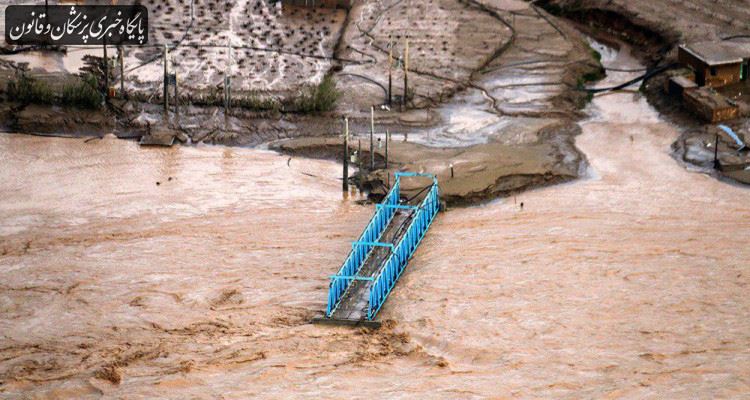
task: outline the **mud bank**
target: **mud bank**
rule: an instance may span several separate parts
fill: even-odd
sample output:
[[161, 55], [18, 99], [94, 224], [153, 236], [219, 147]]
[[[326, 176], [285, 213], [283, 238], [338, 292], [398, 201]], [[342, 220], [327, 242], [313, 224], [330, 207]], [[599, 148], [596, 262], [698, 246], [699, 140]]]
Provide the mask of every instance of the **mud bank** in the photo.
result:
[[[704, 0], [666, 4], [646, 1], [545, 0], [535, 2], [554, 14], [565, 18], [581, 29], [606, 42], [612, 38], [623, 41], [634, 48], [636, 56], [650, 66], [665, 65], [676, 61], [676, 46], [681, 43], [707, 40], [722, 41], [730, 37], [744, 34], [743, 23], [749, 11], [735, 3], [718, 3]], [[652, 105], [668, 120], [681, 128], [682, 133], [672, 147], [674, 158], [682, 165], [693, 171], [703, 172], [733, 182], [748, 183], [748, 173], [745, 169], [750, 163], [750, 157], [736, 151], [736, 147], [730, 138], [723, 136], [719, 139], [719, 162], [729, 167], [719, 170], [713, 169], [713, 145], [717, 128], [699, 119], [684, 108], [681, 99], [667, 94], [664, 89], [669, 74], [661, 74], [651, 79], [640, 88]], [[728, 124], [743, 136], [749, 126], [745, 115]]]
[[637, 49], [637, 56], [651, 66], [659, 64], [678, 42], [680, 35], [662, 24], [655, 24], [626, 8], [615, 5], [605, 5], [595, 1], [574, 1], [542, 0], [534, 3], [555, 15], [564, 18], [575, 23], [578, 28], [586, 31], [590, 34], [605, 39], [609, 38], [620, 40]]
[[[692, 170], [703, 172], [732, 182], [750, 185], [750, 156], [745, 152], [739, 152], [737, 144], [729, 139], [719, 136], [718, 142], [716, 137], [718, 133], [715, 127], [698, 130], [689, 130], [682, 133], [676, 142], [672, 145], [673, 155], [677, 160]], [[718, 144], [718, 152], [713, 152]]]
[[[43, 134], [76, 137], [96, 136], [100, 137], [107, 133], [111, 133], [116, 126], [116, 116], [107, 112], [40, 105], [23, 105], [4, 102], [0, 106], [0, 114], [3, 118], [2, 123], [4, 130], [14, 132], [25, 132], [31, 134]], [[139, 133], [135, 131], [131, 135]]]
[[[581, 110], [588, 96], [576, 89], [582, 79], [600, 69], [581, 35], [537, 7], [521, 1], [443, 1], [360, 3], [347, 12], [345, 21], [325, 11], [311, 16], [341, 27], [340, 35], [326, 25], [320, 51], [335, 58], [311, 65], [318, 77], [320, 64], [337, 78], [343, 94], [335, 111], [315, 116], [273, 112], [257, 113], [235, 108], [227, 116], [222, 108], [189, 106], [181, 108], [179, 121], [171, 111], [165, 115], [159, 104], [115, 101], [111, 109], [85, 117], [65, 109], [35, 106], [6, 108], [6, 131], [100, 136], [109, 133], [128, 138], [144, 135], [175, 135], [180, 142], [257, 146], [292, 138], [313, 138], [322, 146], [341, 133], [341, 117], [348, 116], [356, 133], [368, 132], [370, 107], [385, 102], [382, 89], [387, 81], [388, 45], [392, 45], [395, 60], [404, 55], [406, 45], [401, 31], [408, 26], [412, 36], [409, 70], [411, 83], [405, 112], [377, 110], [376, 123], [379, 133], [388, 128], [395, 136], [409, 136], [408, 147], [394, 146], [395, 167], [435, 172], [446, 182], [445, 197], [453, 204], [471, 204], [535, 187], [575, 179], [584, 166], [584, 158], [572, 145], [578, 131], [573, 122], [582, 117]], [[270, 22], [274, 31], [291, 18], [296, 27], [304, 20], [262, 3], [246, 2], [226, 7], [243, 15], [233, 22], [245, 21], [248, 9]], [[205, 73], [195, 84], [204, 85], [216, 77], [223, 60], [211, 60], [198, 67], [187, 61], [174, 65], [179, 74], [187, 67], [190, 74]], [[366, 171], [360, 186], [375, 195], [395, 169]], [[186, 1], [177, 1], [172, 6], [157, 10], [167, 20], [184, 25], [183, 16], [173, 11]], [[393, 69], [393, 94], [403, 93], [403, 69]], [[154, 81], [160, 60], [145, 65], [139, 74]], [[210, 28], [212, 12], [205, 13], [199, 5], [196, 22]], [[211, 36], [202, 37], [187, 31], [188, 44], [198, 46]], [[126, 85], [128, 90], [145, 91], [155, 103], [160, 91]], [[166, 40], [166, 25], [155, 25], [154, 38]], [[280, 71], [260, 73], [257, 79], [274, 79]], [[444, 179], [450, 164], [454, 163], [454, 179]], [[292, 86], [311, 80], [301, 72]], [[252, 41], [253, 32], [244, 32], [237, 40]], [[298, 145], [288, 144], [286, 149], [302, 154]], [[183, 59], [191, 54], [186, 48], [176, 53]], [[255, 63], [255, 55], [240, 62]], [[416, 24], [418, 14], [429, 18]], [[294, 73], [307, 66], [295, 64]], [[282, 38], [282, 46], [294, 44]], [[282, 56], [287, 62], [295, 57]]]
[[239, 110], [234, 110], [231, 115], [225, 117], [223, 109], [216, 107], [184, 107], [179, 121], [172, 115], [170, 122], [165, 123], [162, 109], [159, 105], [114, 100], [112, 109], [90, 110], [32, 104], [24, 105], [9, 103], [0, 103], [0, 111], [4, 131], [12, 132], [67, 137], [102, 137], [109, 133], [123, 139], [137, 139], [143, 136], [164, 134], [175, 136], [182, 144], [199, 143], [249, 147], [260, 146], [272, 141], [293, 137], [330, 135], [340, 128], [336, 119], [327, 116], [283, 115], [276, 113], [261, 113]]
[[[358, 150], [357, 140], [362, 141], [363, 145], [359, 156], [361, 169], [350, 178], [351, 183], [358, 186], [372, 197], [378, 199], [386, 193], [389, 182], [393, 182], [393, 174], [398, 171], [420, 171], [436, 174], [439, 180], [441, 198], [451, 206], [477, 204], [500, 197], [504, 197], [530, 189], [577, 179], [586, 167], [585, 157], [574, 147], [573, 138], [581, 131], [575, 124], [565, 126], [554, 126], [539, 132], [537, 140], [522, 146], [495, 142], [460, 148], [437, 148], [396, 139], [389, 142], [388, 155], [389, 166], [385, 168], [385, 150], [382, 140], [375, 147], [375, 169], [370, 168], [369, 140], [355, 139], [350, 144], [350, 154]], [[342, 138], [304, 138], [293, 139], [271, 144], [270, 148], [286, 154], [341, 161], [344, 149]], [[422, 188], [404, 186], [402, 192], [417, 191]]]

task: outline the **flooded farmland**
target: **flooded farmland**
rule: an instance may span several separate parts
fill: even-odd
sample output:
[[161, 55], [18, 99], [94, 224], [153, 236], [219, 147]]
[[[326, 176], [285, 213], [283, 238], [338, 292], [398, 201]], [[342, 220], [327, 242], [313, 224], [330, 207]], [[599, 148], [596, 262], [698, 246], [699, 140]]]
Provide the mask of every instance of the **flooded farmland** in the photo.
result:
[[[0, 377], [0, 396], [7, 398], [367, 398], [384, 394], [390, 398], [740, 398], [750, 392], [750, 311], [747, 233], [750, 229], [750, 191], [682, 168], [670, 156], [670, 145], [679, 133], [635, 93], [622, 92], [595, 97], [576, 143], [590, 163], [588, 178], [472, 207], [441, 213], [379, 316], [386, 322], [378, 331], [310, 325], [308, 320], [325, 306], [328, 278], [346, 257], [351, 241], [366, 224], [373, 207], [341, 195], [340, 166], [332, 162], [293, 158], [259, 150], [205, 146], [147, 150], [127, 141], [42, 138], [18, 135], [0, 135]], [[624, 51], [602, 61], [625, 68], [639, 66]], [[628, 73], [613, 73], [601, 85], [622, 81]]]

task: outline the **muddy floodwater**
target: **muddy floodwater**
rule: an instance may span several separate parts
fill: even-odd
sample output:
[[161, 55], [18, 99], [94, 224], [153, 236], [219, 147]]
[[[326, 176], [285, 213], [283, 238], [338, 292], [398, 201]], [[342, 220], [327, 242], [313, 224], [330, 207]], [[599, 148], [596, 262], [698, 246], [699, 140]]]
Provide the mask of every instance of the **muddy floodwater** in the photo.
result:
[[[380, 314], [385, 324], [379, 331], [311, 325], [308, 320], [326, 304], [327, 277], [338, 269], [355, 237], [367, 223], [373, 207], [342, 196], [339, 164], [289, 157], [258, 150], [216, 147], [139, 148], [135, 143], [113, 139], [58, 139], [13, 135], [0, 135], [0, 398], [176, 398], [432, 398], [455, 399], [488, 398], [749, 398], [750, 382], [750, 190], [685, 170], [670, 157], [670, 145], [679, 134], [634, 92], [596, 96], [576, 143], [590, 163], [588, 178], [485, 204], [441, 213]], [[639, 66], [623, 51], [604, 58], [604, 62], [626, 68]], [[601, 85], [623, 81], [631, 73], [612, 73]]]

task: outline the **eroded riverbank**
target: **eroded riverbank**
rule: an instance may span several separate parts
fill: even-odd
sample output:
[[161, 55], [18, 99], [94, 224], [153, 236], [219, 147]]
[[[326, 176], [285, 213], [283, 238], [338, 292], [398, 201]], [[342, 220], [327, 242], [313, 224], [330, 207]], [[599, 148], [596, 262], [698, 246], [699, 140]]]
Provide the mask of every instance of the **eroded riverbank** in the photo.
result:
[[[393, 162], [400, 168], [421, 169], [446, 177], [451, 163], [459, 176], [445, 181], [444, 199], [452, 204], [476, 204], [532, 188], [576, 179], [585, 167], [585, 158], [573, 147], [573, 139], [580, 131], [575, 122], [581, 118], [587, 95], [576, 89], [581, 80], [599, 70], [598, 63], [580, 34], [571, 27], [557, 22], [535, 5], [518, 0], [442, 1], [415, 4], [398, 1], [359, 3], [346, 13], [321, 10], [306, 12], [308, 22], [320, 14], [346, 15], [346, 19], [326, 19], [319, 55], [326, 59], [277, 69], [276, 64], [247, 75], [252, 68], [230, 67], [237, 99], [252, 93], [245, 103], [224, 109], [221, 101], [197, 103], [191, 96], [204, 89], [219, 90], [226, 60], [216, 57], [223, 49], [199, 47], [215, 44], [214, 34], [233, 33], [231, 25], [216, 29], [212, 11], [197, 3], [196, 29], [211, 30], [197, 38], [186, 29], [189, 47], [172, 49], [174, 70], [180, 77], [183, 105], [178, 114], [161, 108], [161, 57], [153, 58], [154, 49], [127, 49], [124, 63], [145, 62], [135, 70], [125, 69], [125, 89], [134, 101], [113, 100], [108, 111], [89, 112], [54, 106], [20, 104], [8, 96], [0, 105], [0, 122], [7, 131], [76, 136], [113, 134], [128, 138], [144, 137], [155, 142], [207, 143], [259, 148], [291, 137], [324, 149], [341, 133], [341, 118], [349, 116], [353, 132], [368, 133], [370, 126], [370, 107], [375, 106], [375, 127], [381, 135], [387, 129], [398, 136], [409, 136], [409, 143], [392, 147]], [[34, 52], [0, 58], [0, 82], [18, 78], [24, 66], [14, 61], [28, 62], [28, 74], [58, 84], [79, 69], [81, 51], [65, 55]], [[259, 99], [297, 91], [302, 83], [315, 83], [323, 73], [334, 77], [341, 95], [337, 104], [326, 112], [299, 112], [283, 102], [269, 109], [258, 110]], [[297, 11], [260, 2], [245, 2], [224, 5], [233, 12], [230, 20], [237, 23], [261, 14], [274, 32], [284, 26], [305, 25]], [[403, 58], [407, 46], [401, 35], [407, 27], [413, 36], [409, 75], [410, 87], [404, 92]], [[360, 187], [368, 191], [378, 190], [389, 181], [381, 170], [372, 172]], [[169, 24], [156, 24], [152, 33], [158, 42], [176, 44]], [[238, 48], [237, 64], [256, 65], [258, 55]], [[238, 32], [233, 45], [255, 43], [255, 29]], [[307, 25], [298, 33], [293, 29], [279, 41], [293, 51], [295, 35], [307, 33]], [[390, 70], [392, 87], [391, 109], [379, 107], [389, 100], [383, 96]], [[155, 14], [179, 24], [180, 16], [156, 6]], [[301, 55], [275, 54], [270, 45], [268, 55], [284, 61]], [[321, 152], [316, 148], [299, 151], [297, 146], [289, 153]], [[400, 107], [402, 94], [407, 93], [405, 107]], [[392, 46], [393, 56], [389, 62], [387, 47]], [[429, 16], [417, 23], [416, 15]]]

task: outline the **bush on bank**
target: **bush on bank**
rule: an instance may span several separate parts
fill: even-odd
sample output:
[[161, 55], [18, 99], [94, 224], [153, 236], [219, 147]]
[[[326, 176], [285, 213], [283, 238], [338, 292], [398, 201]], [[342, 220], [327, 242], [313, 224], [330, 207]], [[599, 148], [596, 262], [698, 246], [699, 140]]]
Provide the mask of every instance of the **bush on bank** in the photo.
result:
[[293, 98], [289, 104], [294, 111], [302, 113], [311, 113], [324, 112], [333, 110], [341, 94], [336, 87], [336, 82], [332, 76], [328, 75], [317, 85], [308, 85], [300, 92], [296, 98]]
[[76, 80], [76, 83], [67, 84], [63, 87], [61, 97], [61, 105], [73, 106], [81, 108], [96, 109], [101, 106], [103, 99], [101, 94], [97, 89], [98, 84], [95, 77], [91, 75], [86, 75], [80, 80]]
[[[99, 85], [95, 75], [87, 74], [76, 78], [58, 88], [44, 81], [23, 74], [9, 81], [7, 85], [7, 95], [10, 101], [26, 104], [40, 104], [57, 105], [90, 109], [99, 109], [103, 103], [103, 94], [98, 90]], [[231, 100], [231, 106], [259, 112], [287, 112], [303, 114], [311, 114], [330, 111], [334, 109], [341, 95], [332, 76], [326, 76], [318, 85], [307, 85], [298, 92], [282, 98], [277, 98], [254, 92], [233, 96]], [[210, 91], [212, 92], [186, 97], [191, 104], [202, 106], [220, 106], [224, 104], [224, 97], [223, 90]], [[136, 94], [132, 94], [133, 99], [143, 101], [151, 101], [146, 98], [141, 98]], [[181, 96], [181, 104], [186, 99]]]
[[8, 81], [6, 90], [9, 100], [26, 104], [32, 103], [43, 104], [53, 104], [55, 99], [55, 93], [47, 83], [30, 78], [25, 75], [22, 75], [16, 79]]
[[[275, 96], [258, 91], [240, 92], [232, 92], [230, 103], [231, 108], [240, 108], [251, 111], [260, 112], [283, 112], [303, 114], [311, 114], [330, 111], [334, 109], [340, 97], [340, 93], [336, 87], [335, 79], [327, 75], [318, 85], [307, 85], [297, 92], [284, 95]], [[225, 101], [223, 88], [219, 87], [196, 93], [190, 93], [180, 97], [180, 104], [188, 103], [198, 106], [223, 106]], [[146, 98], [135, 94], [130, 97], [144, 101], [150, 101]], [[170, 102], [175, 101], [171, 98]]]
[[93, 109], [97, 109], [101, 107], [103, 100], [102, 94], [98, 91], [96, 79], [91, 75], [86, 75], [66, 83], [60, 88], [56, 88], [44, 81], [23, 74], [18, 77], [10, 80], [7, 84], [6, 92], [10, 101], [26, 104], [40, 104], [55, 105]]

